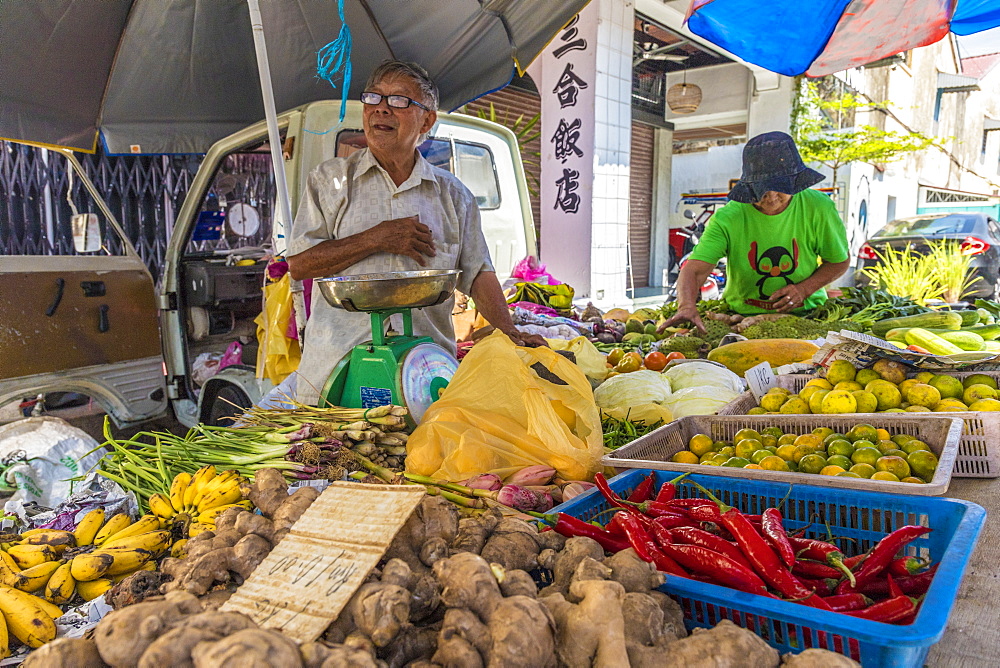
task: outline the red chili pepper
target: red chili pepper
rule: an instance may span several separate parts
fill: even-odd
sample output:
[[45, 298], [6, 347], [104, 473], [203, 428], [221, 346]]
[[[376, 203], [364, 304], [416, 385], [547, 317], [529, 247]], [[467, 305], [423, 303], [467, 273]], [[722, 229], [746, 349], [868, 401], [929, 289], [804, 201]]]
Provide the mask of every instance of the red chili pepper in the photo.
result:
[[905, 577], [915, 574], [921, 570], [927, 563], [914, 557], [900, 557], [890, 562], [887, 571], [894, 576]]
[[842, 613], [852, 616], [873, 621], [891, 623], [900, 621], [912, 614], [916, 611], [917, 607], [916, 601], [908, 596], [902, 595], [881, 601], [861, 610], [849, 611]]
[[721, 516], [719, 507], [714, 504], [707, 506], [703, 505], [690, 507], [687, 511], [688, 516], [697, 521], [704, 522], [713, 523], [720, 526]]
[[[905, 594], [911, 596], [920, 596], [926, 593], [929, 588], [937, 568], [937, 564], [926, 571], [910, 576], [893, 578], [895, 585]], [[875, 580], [864, 586], [860, 591], [871, 596], [888, 596], [890, 592], [887, 580]]]
[[806, 604], [822, 609], [830, 609], [819, 596], [802, 585], [784, 566], [777, 555], [753, 526], [738, 510], [721, 502], [705, 488], [698, 486], [702, 493], [718, 505], [721, 525], [729, 531], [744, 554], [753, 566], [755, 571], [772, 587], [788, 598], [800, 600]]
[[807, 578], [800, 576], [794, 576], [803, 586], [810, 590], [815, 592], [818, 596], [827, 597], [833, 595], [837, 584], [839, 580], [822, 578], [818, 579]]
[[[699, 528], [688, 525], [675, 528], [670, 527], [669, 537], [675, 543], [697, 545], [715, 551], [728, 557], [732, 560], [747, 568], [752, 569], [752, 565], [735, 545], [724, 539]], [[660, 525], [659, 518], [653, 523]]]
[[662, 551], [655, 540], [638, 521], [634, 515], [624, 512], [619, 512], [616, 516], [628, 535], [630, 545], [641, 559], [654, 564], [659, 571], [687, 578], [687, 572], [670, 557]]
[[[844, 555], [835, 545], [815, 539], [789, 537], [789, 539], [796, 552], [796, 557], [803, 557], [828, 564], [847, 576], [846, 582], [853, 583], [855, 577], [851, 570], [844, 565]], [[838, 593], [849, 593], [841, 592], [838, 589]]]
[[594, 482], [600, 493], [611, 506], [616, 507], [625, 508], [629, 506], [611, 489], [607, 480], [603, 474], [599, 472], [594, 475]]
[[591, 538], [597, 542], [608, 552], [616, 553], [631, 546], [626, 539], [614, 535], [602, 529], [573, 516], [562, 513], [549, 514], [533, 513], [528, 513], [550, 524], [556, 532], [568, 537], [583, 536]]
[[850, 570], [855, 571], [868, 555], [868, 553], [862, 553], [854, 556], [846, 557], [843, 560], [844, 565], [848, 567]]
[[760, 595], [768, 593], [762, 579], [750, 569], [719, 553], [698, 545], [682, 544], [672, 544], [667, 531], [653, 526], [662, 551], [687, 569], [699, 574], [709, 576], [721, 584], [737, 590]]
[[890, 594], [890, 597], [895, 598], [904, 595], [904, 593], [897, 584], [893, 578], [891, 574], [887, 574], [886, 577], [889, 590]]
[[684, 516], [670, 515], [665, 515], [654, 518], [652, 524], [668, 529], [681, 528], [694, 528], [692, 524], [692, 520]]
[[641, 503], [648, 500], [652, 497], [654, 486], [654, 476], [650, 472], [636, 487], [628, 497], [628, 502]]
[[669, 502], [669, 505], [679, 508], [691, 508], [709, 506], [715, 507], [715, 503], [707, 499], [693, 498], [683, 498], [681, 499], [675, 499]]
[[616, 520], [617, 515], [612, 517], [604, 527], [606, 531], [614, 536], [623, 538], [627, 541], [624, 530]]
[[791, 569], [793, 574], [811, 578], [829, 578], [839, 580], [842, 574], [838, 569], [821, 562], [799, 559]]
[[688, 473], [685, 473], [669, 481], [663, 483], [656, 494], [655, 501], [659, 503], [666, 503], [674, 500], [677, 488], [677, 483], [688, 475]]
[[866, 608], [872, 605], [872, 600], [868, 597], [859, 593], [847, 594], [824, 597], [824, 599], [833, 610], [840, 612], [859, 610]]
[[869, 556], [862, 564], [855, 576], [856, 581], [848, 582], [842, 582], [838, 589], [838, 593], [848, 593], [854, 591], [863, 591], [866, 585], [876, 579], [888, 566], [900, 549], [905, 545], [916, 538], [930, 532], [930, 528], [918, 526], [909, 525], [900, 528], [884, 537], [871, 551]]
[[783, 526], [781, 512], [776, 508], [768, 508], [762, 515], [762, 531], [765, 537], [773, 546], [781, 559], [788, 568], [792, 568], [795, 562], [795, 553]]

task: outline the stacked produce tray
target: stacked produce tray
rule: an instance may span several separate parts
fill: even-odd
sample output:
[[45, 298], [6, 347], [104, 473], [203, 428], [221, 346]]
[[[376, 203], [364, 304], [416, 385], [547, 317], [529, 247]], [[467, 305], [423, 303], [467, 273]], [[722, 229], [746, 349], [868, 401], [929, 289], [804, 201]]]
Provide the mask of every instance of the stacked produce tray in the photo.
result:
[[[995, 478], [1000, 476], [1000, 412], [971, 411], [934, 414], [961, 418], [964, 424], [952, 475], [956, 477]], [[758, 404], [750, 391], [742, 394], [718, 411], [717, 415], [743, 415]], [[777, 385], [796, 393], [802, 389], [808, 381], [819, 376], [797, 375], [777, 375]], [[959, 379], [975, 374], [986, 375], [1000, 381], [1000, 371], [984, 372], [968, 371], [946, 373]], [[892, 415], [907, 419], [929, 415], [925, 413], [910, 414], [898, 413]]]
[[[929, 559], [940, 565], [913, 624], [903, 626], [875, 622], [670, 575], [661, 589], [680, 602], [688, 628], [713, 626], [725, 618], [754, 632], [782, 653], [816, 647], [838, 652], [860, 662], [866, 668], [905, 668], [922, 666], [930, 647], [942, 637], [963, 576], [985, 520], [985, 510], [976, 504], [954, 499], [925, 498], [892, 494], [696, 475], [689, 476], [724, 501], [751, 515], [781, 504], [788, 531], [806, 527], [806, 537], [827, 538], [824, 520], [836, 536], [854, 539], [839, 542], [847, 555], [866, 551], [884, 536], [903, 525], [927, 525], [933, 531], [907, 545], [906, 555]], [[595, 489], [553, 509], [588, 520], [609, 507]], [[632, 470], [610, 480], [611, 488], [621, 496], [630, 493], [649, 471]], [[700, 492], [691, 485], [678, 485], [678, 497], [701, 497]], [[672, 474], [653, 470], [657, 485], [671, 478]]]
[[[949, 486], [962, 429], [961, 420], [944, 413], [902, 420], [894, 413], [877, 414], [741, 415], [689, 416], [663, 426], [604, 456], [601, 463], [611, 467], [667, 470], [721, 476], [863, 490], [879, 491], [926, 496], [944, 494]], [[687, 448], [690, 438], [696, 434], [707, 434], [715, 440], [731, 440], [737, 431], [744, 428], [761, 429], [775, 425], [787, 433], [808, 434], [818, 427], [828, 427], [842, 433], [861, 422], [886, 430], [892, 435], [904, 433], [916, 436], [928, 444], [939, 460], [933, 479], [926, 484], [907, 483], [815, 474], [676, 463], [669, 461], [672, 455]]]

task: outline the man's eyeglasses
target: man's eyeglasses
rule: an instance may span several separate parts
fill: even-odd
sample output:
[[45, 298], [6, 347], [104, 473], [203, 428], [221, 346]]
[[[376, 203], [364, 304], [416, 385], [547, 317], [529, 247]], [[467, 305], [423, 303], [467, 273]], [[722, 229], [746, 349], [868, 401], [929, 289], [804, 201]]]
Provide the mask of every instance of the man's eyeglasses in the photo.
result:
[[431, 111], [427, 106], [408, 97], [401, 95], [389, 95], [385, 96], [374, 92], [363, 92], [360, 97], [361, 100], [365, 105], [376, 106], [385, 98], [387, 102], [388, 106], [395, 108], [406, 108], [411, 104], [427, 111]]

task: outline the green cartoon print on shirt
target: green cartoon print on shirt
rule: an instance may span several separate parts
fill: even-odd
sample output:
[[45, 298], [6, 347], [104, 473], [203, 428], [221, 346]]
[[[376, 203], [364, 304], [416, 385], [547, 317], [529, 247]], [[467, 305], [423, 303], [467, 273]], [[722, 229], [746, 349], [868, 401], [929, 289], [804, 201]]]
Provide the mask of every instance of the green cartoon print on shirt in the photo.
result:
[[[766, 303], [774, 292], [794, 282], [790, 277], [798, 269], [799, 259], [799, 251], [797, 239], [792, 238], [792, 252], [783, 246], [772, 246], [758, 256], [756, 241], [752, 242], [748, 258], [751, 269], [760, 276], [756, 284], [760, 301]], [[751, 303], [759, 306], [758, 300], [746, 300]]]

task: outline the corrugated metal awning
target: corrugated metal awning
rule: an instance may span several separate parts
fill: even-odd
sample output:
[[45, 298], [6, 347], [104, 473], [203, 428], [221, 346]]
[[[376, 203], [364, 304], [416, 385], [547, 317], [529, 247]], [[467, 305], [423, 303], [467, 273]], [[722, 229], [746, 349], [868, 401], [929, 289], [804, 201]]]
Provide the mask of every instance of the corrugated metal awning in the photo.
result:
[[937, 75], [937, 88], [945, 92], [963, 92], [976, 91], [980, 90], [977, 78], [965, 75], [951, 73], [939, 72]]

